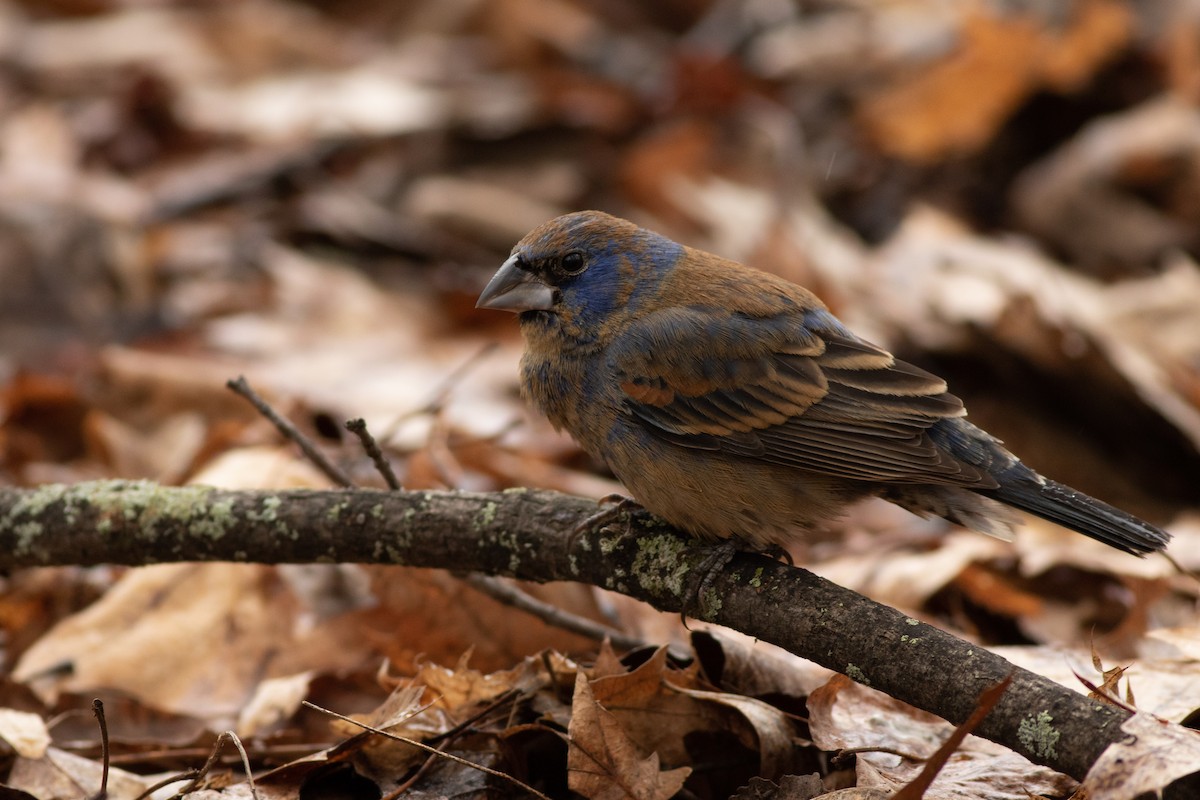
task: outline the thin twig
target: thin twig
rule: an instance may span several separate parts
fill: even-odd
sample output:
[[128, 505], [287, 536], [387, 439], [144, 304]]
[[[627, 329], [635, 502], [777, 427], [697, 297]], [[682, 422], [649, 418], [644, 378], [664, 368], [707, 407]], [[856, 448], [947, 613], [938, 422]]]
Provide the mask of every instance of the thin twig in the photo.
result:
[[96, 697], [91, 705], [98, 724], [101, 736], [102, 754], [102, 771], [100, 788], [97, 794], [93, 796], [96, 800], [102, 800], [107, 797], [107, 785], [110, 768], [110, 750], [108, 729], [102, 700]]
[[470, 356], [461, 364], [450, 372], [435, 390], [426, 408], [432, 411], [443, 406], [447, 398], [461, 380], [476, 366], [498, 348], [497, 342], [486, 342], [477, 352]]
[[389, 461], [367, 428], [365, 420], [361, 418], [356, 418], [344, 422], [345, 428], [356, 435], [360, 441], [364, 450], [371, 459], [376, 469], [384, 479], [390, 489], [396, 491], [402, 490], [402, 486], [398, 480]]
[[[447, 730], [430, 738], [443, 746], [447, 746], [483, 718], [505, 704], [511, 703], [515, 707], [521, 692], [515, 689], [510, 689], [503, 692], [481, 709]], [[379, 800], [394, 800], [402, 795], [415, 785], [428, 771], [436, 761], [437, 755], [430, 754], [413, 775]], [[414, 718], [422, 709], [407, 716]]]
[[1077, 680], [1085, 686], [1096, 700], [1114, 705], [1132, 714], [1138, 710], [1119, 698], [1113, 696], [1093, 682], [1073, 670], [1072, 671]]
[[133, 799], [136, 800], [144, 800], [159, 790], [174, 783], [193, 779], [197, 777], [199, 773], [198, 769], [187, 770], [187, 772], [165, 778], [147, 788], [140, 794]]
[[516, 701], [522, 693], [515, 689], [508, 689], [498, 695], [490, 702], [481, 709], [442, 733], [430, 738], [435, 741], [444, 742], [458, 736], [476, 724], [480, 720], [505, 704]]
[[894, 748], [879, 746], [864, 746], [862, 747], [846, 748], [838, 750], [831, 758], [831, 763], [838, 768], [851, 756], [861, 754], [880, 753], [893, 755], [918, 763], [926, 761], [928, 757]]
[[[144, 771], [164, 760], [176, 762], [182, 759], [205, 757], [211, 752], [210, 748], [190, 747], [181, 747], [177, 749], [167, 749], [113, 754], [110, 761], [115, 768], [124, 765], [137, 767], [139, 771]], [[332, 743], [310, 742], [306, 743], [266, 745], [256, 748], [256, 755], [288, 760], [309, 754], [316, 750], [327, 749]], [[61, 742], [56, 739], [56, 746], [76, 752], [89, 752], [88, 746], [83, 743], [73, 742]]]
[[432, 754], [428, 754], [425, 759], [414, 773], [407, 779], [395, 787], [392, 791], [387, 794], [382, 796], [379, 800], [394, 800], [406, 793], [428, 772], [437, 761], [437, 756]]
[[[51, 731], [60, 724], [68, 719], [86, 716], [87, 710], [80, 708], [74, 708], [65, 710], [50, 718], [45, 724], [46, 728]], [[90, 746], [94, 744], [89, 740], [88, 745]], [[61, 740], [55, 740], [57, 744]]]
[[170, 798], [170, 800], [178, 800], [196, 789], [200, 781], [206, 777], [218, 760], [225, 741], [232, 740], [240, 754], [253, 800], [259, 800], [247, 754], [240, 740], [233, 731], [228, 730], [219, 735], [206, 761], [199, 770], [193, 771], [191, 781], [177, 793]]
[[983, 691], [978, 699], [977, 706], [968, 719], [956, 727], [934, 754], [928, 758], [919, 774], [893, 795], [891, 800], [922, 800], [938, 774], [967, 737], [996, 706], [1013, 681], [1014, 676], [1010, 675], [1001, 681]]
[[233, 730], [226, 730], [222, 735], [233, 742], [241, 757], [243, 766], [246, 774], [251, 794], [254, 800], [259, 800], [248, 755], [238, 735]]
[[549, 797], [511, 775], [495, 770], [443, 751], [428, 745], [422, 742], [385, 731], [304, 700], [302, 704], [307, 707], [381, 736], [410, 745], [424, 751], [506, 781], [543, 800], [550, 800]]
[[227, 381], [226, 387], [245, 398], [288, 439], [296, 443], [311, 462], [335, 483], [343, 487], [353, 487], [353, 482], [346, 473], [326, 458], [317, 448], [314, 442], [278, 413], [250, 387], [244, 376]]
[[215, 764], [220, 754], [222, 741], [223, 743], [223, 735], [218, 738], [209, 752], [208, 756], [204, 764], [197, 770], [192, 770], [192, 777], [188, 784], [169, 799], [171, 800], [178, 800], [198, 787], [200, 781], [205, 777]]
[[434, 390], [427, 401], [415, 408], [401, 414], [388, 425], [381, 438], [385, 441], [390, 440], [405, 421], [422, 415], [437, 413], [444, 406], [446, 399], [460, 381], [480, 362], [499, 346], [494, 342], [489, 342], [450, 372]]
[[441, 408], [431, 412], [431, 426], [426, 439], [425, 452], [434, 471], [445, 487], [455, 487], [461, 485], [464, 470], [450, 443], [451, 432]]
[[645, 641], [535, 598], [512, 584], [496, 577], [473, 573], [463, 576], [463, 580], [475, 589], [500, 602], [534, 615], [549, 625], [575, 633], [596, 641], [608, 639], [619, 649], [632, 650], [647, 646]]
[[447, 398], [457, 385], [478, 364], [498, 348], [497, 342], [487, 342], [475, 353], [470, 356], [462, 363], [451, 371], [434, 390], [429, 401], [420, 408], [416, 413], [436, 411], [444, 405]]

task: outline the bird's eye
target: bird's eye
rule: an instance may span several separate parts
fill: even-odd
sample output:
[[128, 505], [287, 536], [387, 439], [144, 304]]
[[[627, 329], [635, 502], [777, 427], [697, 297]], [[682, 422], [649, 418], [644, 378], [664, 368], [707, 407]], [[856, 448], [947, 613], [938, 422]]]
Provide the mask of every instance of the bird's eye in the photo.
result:
[[576, 251], [572, 251], [564, 255], [561, 260], [561, 268], [567, 275], [576, 275], [582, 272], [586, 266], [586, 262], [582, 253]]

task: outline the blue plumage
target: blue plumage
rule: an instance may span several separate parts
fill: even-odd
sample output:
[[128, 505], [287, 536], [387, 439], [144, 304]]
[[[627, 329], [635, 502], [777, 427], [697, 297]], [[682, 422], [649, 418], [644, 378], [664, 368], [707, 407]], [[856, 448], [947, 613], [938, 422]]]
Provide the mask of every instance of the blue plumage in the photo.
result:
[[942, 380], [853, 335], [812, 293], [785, 280], [685, 246], [598, 211], [569, 214], [540, 226], [522, 240], [480, 297], [479, 306], [519, 312], [527, 347], [522, 362], [522, 391], [557, 427], [567, 430], [586, 450], [605, 461], [640, 503], [662, 518], [703, 538], [737, 538], [753, 545], [784, 544], [841, 512], [847, 503], [868, 495], [880, 495], [920, 514], [936, 516], [1002, 536], [1019, 520], [1008, 506], [1028, 511], [1134, 554], [1163, 549], [1169, 534], [1122, 511], [1035, 474], [989, 435], [966, 420], [963, 406]]

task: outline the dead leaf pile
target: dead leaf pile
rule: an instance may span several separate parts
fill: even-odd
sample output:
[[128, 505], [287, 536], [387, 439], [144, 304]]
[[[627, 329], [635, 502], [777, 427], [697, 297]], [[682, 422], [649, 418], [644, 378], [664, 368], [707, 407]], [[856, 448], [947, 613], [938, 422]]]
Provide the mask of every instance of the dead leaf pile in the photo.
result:
[[[526, 230], [562, 212], [595, 206], [811, 287], [857, 332], [946, 377], [979, 422], [1040, 471], [1167, 526], [1184, 571], [1200, 567], [1200, 12], [1184, 3], [1089, 0], [1068, 3], [616, 2], [573, 0], [137, 3], [114, 0], [0, 0], [0, 483], [24, 486], [116, 477], [239, 488], [327, 486], [329, 481], [224, 383], [242, 373], [359, 485], [383, 483], [343, 421], [363, 417], [407, 488], [540, 486], [598, 498], [621, 489], [607, 472], [526, 410], [515, 389], [520, 347], [512, 320], [472, 308], [480, 287]], [[3, 576], [0, 609], [4, 670], [0, 691], [0, 780], [14, 796], [77, 797], [96, 793], [107, 754], [109, 796], [136, 798], [160, 781], [211, 766], [155, 792], [227, 797], [527, 792], [509, 780], [329, 717], [307, 702], [514, 778], [549, 796], [807, 798], [841, 790], [888, 791], [909, 783], [949, 733], [948, 725], [764, 646], [713, 630], [686, 634], [675, 619], [584, 585], [521, 587], [542, 602], [671, 648], [615, 653], [485, 596], [450, 573], [331, 565], [172, 565], [135, 570], [56, 568]], [[1009, 545], [870, 502], [795, 551], [796, 560], [837, 582], [1000, 650], [1011, 660], [1086, 693], [1080, 677], [1145, 713], [1195, 725], [1200, 583], [1161, 559], [1134, 559], [1034, 521]], [[970, 736], [927, 789], [926, 798], [1070, 797], [1071, 783]], [[1145, 789], [1176, 768], [1122, 755]], [[110, 736], [105, 755], [90, 703], [102, 699]], [[251, 789], [238, 751], [223, 731], [235, 731], [257, 782]], [[1086, 788], [1102, 798], [1113, 773]]]

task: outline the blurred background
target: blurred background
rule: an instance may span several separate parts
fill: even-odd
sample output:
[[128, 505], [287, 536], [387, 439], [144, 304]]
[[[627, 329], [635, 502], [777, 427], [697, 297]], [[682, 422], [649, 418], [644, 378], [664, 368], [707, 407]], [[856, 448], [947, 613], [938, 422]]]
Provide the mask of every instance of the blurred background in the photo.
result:
[[[386, 445], [404, 486], [486, 490], [526, 484], [598, 497], [619, 489], [609, 474], [525, 409], [515, 391], [520, 342], [512, 315], [474, 310], [475, 296], [515, 242], [533, 226], [567, 211], [594, 207], [808, 286], [860, 334], [945, 377], [977, 421], [1040, 471], [1172, 529], [1176, 559], [1200, 568], [1200, 6], [1190, 2], [1117, 0], [795, 0], [390, 0], [198, 2], [7, 0], [0, 2], [0, 482], [21, 485], [116, 477], [243, 487], [326, 485], [224, 382], [242, 373], [367, 486], [380, 482], [340, 425], [360, 416]], [[868, 502], [798, 557], [836, 580], [990, 644], [1081, 644], [1092, 641], [1128, 657], [1197, 637], [1146, 639], [1149, 629], [1194, 630], [1197, 584], [1157, 558], [1141, 562], [1036, 521], [1010, 546]], [[433, 598], [443, 607], [486, 602], [449, 578], [403, 580], [373, 572], [322, 619], [353, 613], [378, 636], [347, 649], [312, 646], [291, 668], [363, 668], [382, 652], [403, 668], [421, 653], [450, 664], [469, 646], [479, 667], [503, 668], [552, 641], [564, 649], [586, 645], [519, 622], [417, 625], [411, 612]], [[119, 572], [11, 577], [1, 611], [10, 669], [24, 653], [26, 676], [67, 653], [78, 669], [64, 687], [82, 691], [100, 682], [144, 688], [144, 679], [88, 678], [79, 644], [26, 653], [52, 627], [108, 597]], [[663, 639], [680, 637], [676, 622], [578, 587], [553, 588], [554, 601]], [[186, 692], [147, 703], [192, 710]], [[230, 689], [229, 709], [244, 701], [249, 683]]]

